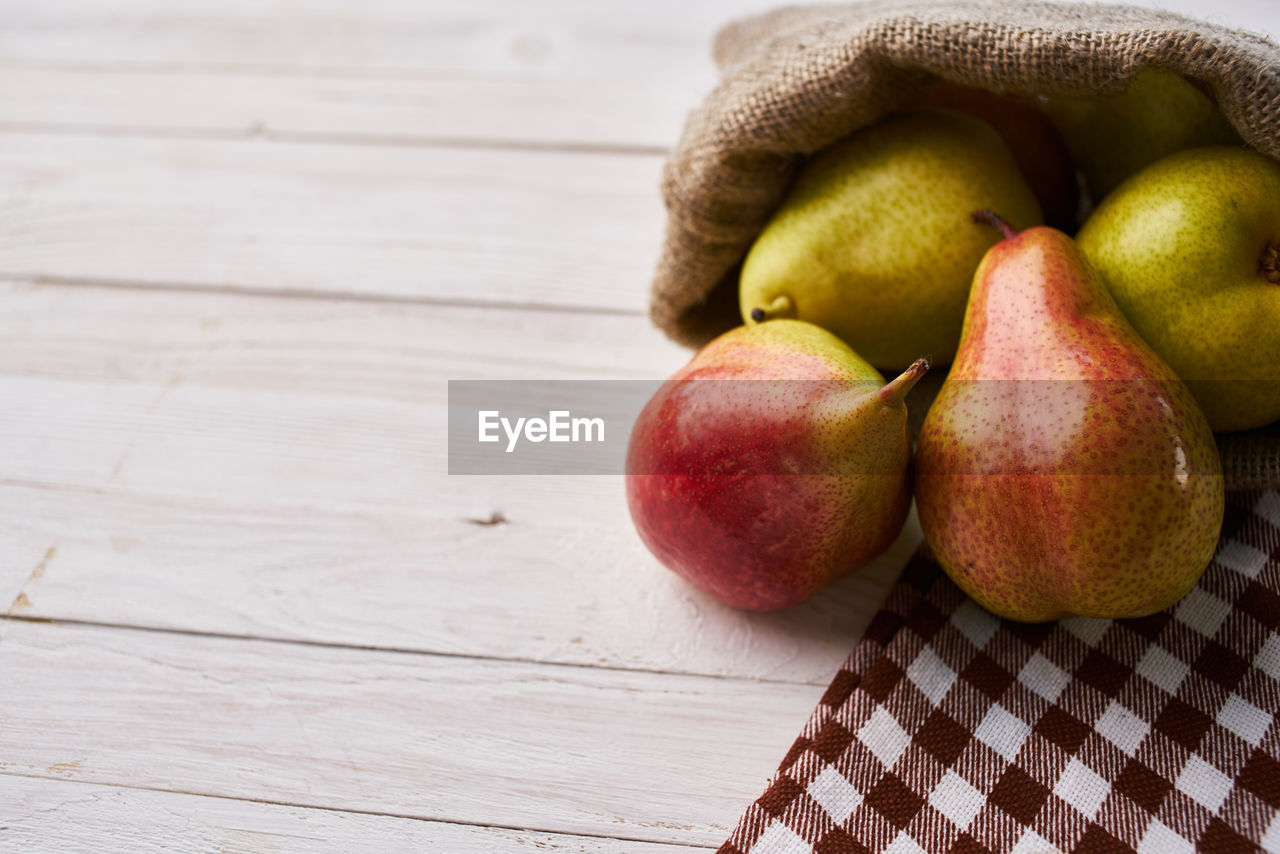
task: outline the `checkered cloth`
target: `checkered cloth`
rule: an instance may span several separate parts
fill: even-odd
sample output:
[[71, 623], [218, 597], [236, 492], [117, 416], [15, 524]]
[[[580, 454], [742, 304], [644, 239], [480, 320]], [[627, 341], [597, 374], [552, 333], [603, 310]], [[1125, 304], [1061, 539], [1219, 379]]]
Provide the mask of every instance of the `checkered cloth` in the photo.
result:
[[1219, 552], [1196, 588], [1174, 607], [1149, 618], [1118, 621], [1075, 619], [1037, 626], [1001, 621], [972, 603], [923, 552], [912, 560], [862, 640], [831, 684], [764, 794], [749, 807], [719, 854], [894, 852], [1085, 852], [1280, 851], [1280, 541], [1280, 492], [1231, 494]]

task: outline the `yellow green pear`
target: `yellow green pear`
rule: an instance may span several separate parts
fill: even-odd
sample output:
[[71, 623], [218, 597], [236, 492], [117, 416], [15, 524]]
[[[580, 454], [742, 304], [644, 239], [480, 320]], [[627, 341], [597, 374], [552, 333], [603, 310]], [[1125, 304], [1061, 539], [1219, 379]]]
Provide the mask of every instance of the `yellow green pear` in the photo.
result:
[[1041, 223], [1041, 211], [1004, 140], [982, 120], [949, 111], [921, 111], [894, 114], [817, 154], [800, 173], [792, 190], [748, 252], [740, 278], [740, 309], [748, 324], [786, 316], [812, 322], [836, 334], [868, 361], [882, 370], [901, 370], [923, 355], [935, 363], [948, 363], [955, 354], [973, 272], [996, 238], [987, 230], [973, 228], [967, 213], [982, 208], [1000, 208], [1018, 228]]
[[1136, 330], [1188, 385], [1215, 431], [1248, 430], [1280, 420], [1280, 163], [1256, 151], [1231, 147], [1209, 147], [1180, 152], [1164, 158], [1121, 185], [1092, 214], [1078, 235], [1078, 243]]
[[1048, 98], [1045, 108], [1085, 179], [1085, 184], [1094, 203], [1099, 202], [1123, 180], [1166, 155], [1189, 148], [1223, 144], [1241, 144], [1237, 134], [1206, 94], [1175, 72], [1150, 67], [1137, 73], [1123, 93], [1092, 99]]

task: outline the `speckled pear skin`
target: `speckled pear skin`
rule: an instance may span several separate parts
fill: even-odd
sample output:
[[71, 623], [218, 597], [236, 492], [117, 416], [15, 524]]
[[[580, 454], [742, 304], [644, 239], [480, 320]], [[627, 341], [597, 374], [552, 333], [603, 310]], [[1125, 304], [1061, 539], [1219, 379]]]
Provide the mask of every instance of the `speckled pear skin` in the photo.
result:
[[819, 153], [805, 166], [788, 196], [749, 250], [740, 276], [739, 299], [743, 319], [751, 324], [753, 309], [768, 309], [780, 295], [789, 297], [791, 305], [782, 315], [816, 323], [837, 335], [874, 366], [896, 373], [923, 355], [939, 365], [950, 361], [958, 344], [969, 284], [981, 257], [995, 241], [994, 233], [975, 229], [953, 212], [990, 208], [999, 210], [1018, 228], [1042, 223], [1040, 208], [1006, 143], [988, 123], [954, 112], [922, 111], [894, 114]]
[[654, 395], [637, 419], [628, 446], [626, 492], [631, 515], [642, 540], [659, 561], [698, 588], [727, 603], [745, 609], [767, 611], [785, 608], [807, 599], [827, 583], [860, 567], [891, 544], [903, 525], [910, 504], [909, 453], [903, 397], [923, 368], [886, 387], [880, 374], [832, 334], [802, 321], [781, 319], [728, 332], [707, 345]]
[[926, 418], [917, 446], [915, 491], [920, 522], [932, 550], [947, 573], [963, 590], [992, 612], [1017, 621], [1040, 622], [1075, 615], [1104, 618], [1138, 617], [1161, 610], [1181, 598], [1195, 583], [1212, 558], [1224, 514], [1224, 483], [1212, 433], [1189, 391], [1129, 325], [1070, 237], [1042, 226], [1001, 241], [986, 255], [976, 273], [956, 362]]
[[1099, 203], [1125, 179], [1167, 155], [1188, 148], [1215, 145], [1243, 145], [1238, 135], [1208, 95], [1179, 75], [1163, 69], [1147, 68], [1136, 74], [1124, 91], [1108, 97], [1088, 99], [1048, 98], [1045, 107], [1079, 168], [1094, 204]]
[[970, 114], [988, 123], [1005, 139], [1029, 189], [1035, 194], [1046, 224], [1071, 231], [1075, 230], [1079, 205], [1079, 186], [1075, 165], [1058, 133], [1035, 99], [997, 93], [955, 83], [939, 78], [924, 89], [909, 103], [912, 108], [950, 109]]
[[1280, 420], [1280, 163], [1251, 149], [1210, 147], [1179, 152], [1162, 160], [1126, 181], [1090, 216], [1077, 240], [1126, 316], [1143, 337], [1188, 385], [1215, 431], [1249, 430]]

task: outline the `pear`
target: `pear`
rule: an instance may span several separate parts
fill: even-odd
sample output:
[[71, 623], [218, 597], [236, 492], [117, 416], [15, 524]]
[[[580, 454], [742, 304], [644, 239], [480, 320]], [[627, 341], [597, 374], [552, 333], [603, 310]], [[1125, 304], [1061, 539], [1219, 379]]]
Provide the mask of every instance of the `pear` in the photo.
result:
[[1170, 153], [1189, 148], [1222, 144], [1241, 144], [1239, 137], [1208, 96], [1180, 75], [1163, 69], [1147, 68], [1137, 73], [1122, 93], [1102, 98], [1047, 98], [1046, 110], [1083, 175], [1090, 196], [1096, 204], [1125, 179]]
[[1019, 233], [991, 216], [1006, 235], [983, 260], [975, 275], [957, 358], [923, 425], [917, 448], [916, 501], [921, 525], [935, 556], [955, 583], [991, 612], [1017, 621], [1040, 622], [1074, 615], [1103, 618], [1139, 617], [1159, 611], [1181, 598], [1196, 582], [1214, 554], [1224, 512], [1224, 481], [1212, 434], [1190, 391], [1131, 328], [1073, 240], [1056, 230], [1039, 226]]
[[994, 240], [952, 213], [998, 205], [1021, 227], [1041, 222], [1040, 210], [1005, 142], [988, 124], [970, 116], [940, 110], [895, 114], [822, 151], [804, 167], [787, 198], [762, 231], [746, 257], [740, 277], [740, 308], [748, 324], [783, 316], [814, 322], [840, 337], [869, 362], [884, 370], [900, 370], [922, 354], [938, 364], [950, 361], [958, 342], [965, 302], [973, 271]]
[[778, 610], [803, 601], [829, 582], [860, 567], [890, 545], [901, 530], [910, 504], [909, 455], [904, 396], [929, 366], [921, 360], [887, 386], [878, 372], [836, 337], [812, 324], [785, 319], [734, 329], [711, 342], [662, 386], [638, 416], [628, 443], [626, 492], [631, 515], [642, 540], [659, 561], [700, 589], [731, 605], [752, 610]]
[[927, 86], [908, 103], [911, 108], [951, 109], [972, 115], [990, 124], [1007, 143], [1028, 187], [1036, 197], [1044, 216], [1045, 223], [1064, 229], [1075, 230], [1079, 205], [1079, 187], [1075, 165], [1062, 140], [1038, 101], [1031, 98], [999, 93], [938, 79]]
[[1144, 170], [1119, 187], [1090, 217], [1078, 236], [1079, 244], [1135, 329], [1190, 387], [1216, 432], [1257, 428], [1280, 419], [1280, 163], [1247, 148], [1211, 147], [1175, 153]]

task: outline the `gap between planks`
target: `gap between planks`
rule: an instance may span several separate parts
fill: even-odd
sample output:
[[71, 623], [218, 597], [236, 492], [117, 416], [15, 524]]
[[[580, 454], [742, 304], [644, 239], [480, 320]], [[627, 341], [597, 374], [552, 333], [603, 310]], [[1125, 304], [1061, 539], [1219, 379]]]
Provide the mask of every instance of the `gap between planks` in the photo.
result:
[[590, 154], [628, 156], [667, 156], [671, 149], [670, 145], [617, 143], [565, 140], [508, 139], [498, 137], [401, 134], [385, 132], [360, 133], [335, 131], [293, 131], [273, 128], [264, 122], [229, 128], [210, 128], [163, 126], [140, 126], [82, 123], [21, 122], [0, 120], [0, 134], [147, 139], [307, 144], [372, 147], [509, 151], [561, 154]]
[[[0, 622], [15, 622], [59, 626], [77, 626], [96, 629], [132, 631], [156, 634], [254, 643], [277, 644], [309, 648], [350, 650], [482, 662], [576, 668], [595, 672], [700, 678], [765, 685], [822, 687], [825, 682], [714, 673], [690, 672], [644, 667], [628, 667], [599, 663], [588, 663], [497, 655], [440, 651], [408, 647], [314, 640], [263, 635], [106, 622], [93, 620], [17, 614], [11, 612], [0, 615]], [[3, 646], [3, 633], [0, 633], [0, 646]]]
[[[306, 812], [308, 818], [345, 818], [358, 817], [403, 823], [410, 833], [420, 830], [426, 833], [474, 832], [487, 833], [497, 831], [504, 842], [512, 842], [521, 847], [543, 849], [550, 845], [559, 849], [559, 843], [571, 844], [576, 840], [593, 840], [643, 845], [642, 851], [660, 854], [670, 849], [689, 850], [714, 850], [712, 846], [676, 841], [660, 843], [626, 836], [586, 833], [570, 834], [534, 827], [480, 824], [424, 818], [372, 810], [344, 809], [241, 797], [118, 783], [97, 783], [47, 776], [0, 771], [0, 780], [8, 779], [35, 791], [35, 796], [47, 795], [47, 789], [54, 787], [85, 791], [96, 801], [111, 794], [126, 793], [128, 797], [157, 796], [163, 801], [172, 802], [177, 809], [164, 809], [168, 813], [180, 817], [186, 830], [194, 823], [189, 810], [178, 812], [183, 806], [203, 806], [207, 803], [227, 805], [256, 812], [270, 810], [294, 810]], [[0, 810], [0, 829], [8, 837], [30, 823], [24, 820], [31, 816], [10, 817]], [[82, 821], [69, 822], [76, 831], [83, 831], [98, 844], [103, 840], [92, 836], [92, 829], [82, 827]], [[366, 851], [372, 835], [368, 827], [361, 827], [360, 845]], [[538, 835], [552, 838], [532, 841], [508, 836], [512, 832]], [[64, 802], [41, 808], [37, 812], [60, 811], [75, 802]], [[278, 840], [280, 832], [236, 829], [254, 834], [269, 833]], [[428, 838], [399, 841], [420, 844], [441, 840]], [[49, 828], [44, 828], [38, 836], [47, 843], [50, 839]], [[308, 846], [318, 842], [312, 836], [306, 839]], [[0, 850], [6, 850], [4, 837], [0, 837]], [[483, 840], [481, 844], [497, 844], [499, 840]], [[379, 823], [372, 830], [390, 830]], [[325, 842], [335, 842], [334, 837], [327, 836]], [[155, 842], [156, 836], [148, 836], [148, 842]], [[59, 823], [60, 828], [68, 828], [68, 823]], [[167, 843], [158, 850], [169, 850]], [[307, 847], [308, 854], [314, 854], [314, 849]], [[181, 841], [166, 837], [169, 842]], [[322, 828], [307, 828], [313, 832]], [[388, 839], [387, 845], [397, 841]]]
[[7, 32], [0, 34], [0, 67], [7, 69], [0, 87], [0, 120], [64, 125], [245, 130], [260, 124], [279, 131], [330, 132], [385, 138], [445, 138], [515, 143], [664, 148], [675, 139], [686, 114], [715, 84], [717, 76], [711, 54], [713, 33], [732, 19], [776, 5], [776, 0], [726, 0], [694, 6], [674, 0], [608, 9], [559, 0], [536, 5], [503, 2], [410, 4], [395, 2], [364, 3], [358, 11], [329, 3], [324, 9], [268, 10], [259, 4], [195, 2], [176, 16], [167, 5], [134, 0], [104, 16], [96, 4], [56, 2], [34, 10], [27, 3], [6, 11]]
[[821, 693], [819, 689], [669, 675], [633, 674], [502, 663], [462, 663], [440, 658], [354, 650], [331, 650], [175, 635], [158, 644], [148, 632], [6, 621], [0, 672], [6, 683], [6, 753], [0, 767], [9, 772], [64, 778], [249, 798], [261, 801], [368, 811], [489, 826], [549, 827], [558, 832], [710, 845], [722, 841], [743, 803], [754, 797]]
[[649, 285], [665, 217], [659, 191], [661, 157], [441, 148], [427, 152], [411, 149], [141, 138], [95, 139], [61, 135], [0, 136], [0, 193], [11, 199], [0, 213], [0, 269], [48, 281], [152, 283], [226, 290], [374, 295], [380, 297], [613, 310], [638, 316], [648, 309]]
[[108, 289], [112, 290], [292, 299], [361, 303], [373, 305], [443, 307], [489, 310], [504, 310], [576, 315], [594, 315], [624, 317], [647, 317], [646, 311], [622, 307], [530, 302], [496, 302], [453, 296], [414, 295], [332, 291], [263, 287], [246, 287], [187, 282], [141, 281], [83, 276], [68, 277], [0, 270], [0, 285]]
[[[656, 564], [631, 530], [617, 477], [450, 478], [443, 474], [444, 376], [474, 379], [652, 378], [687, 360], [686, 353], [634, 318], [610, 318], [587, 324], [551, 314], [450, 309], [389, 311], [331, 303], [286, 304], [268, 300], [96, 290], [83, 293], [13, 287], [0, 328], [0, 388], [28, 404], [0, 417], [0, 433], [12, 451], [1, 473], [14, 487], [1, 491], [0, 559], [7, 602], [21, 589], [34, 604], [17, 612], [32, 616], [507, 657], [780, 679], [803, 684], [825, 685], [883, 599], [919, 535], [915, 525], [877, 562], [787, 614], [747, 615], [710, 600]], [[51, 544], [59, 551], [45, 576], [22, 586]], [[486, 528], [462, 523], [459, 518], [488, 518], [497, 509], [514, 523]], [[475, 352], [523, 355], [477, 360]]]
[[[281, 642], [313, 642], [318, 647], [418, 652], [471, 660], [562, 664], [605, 671], [730, 677], [763, 684], [824, 686], [857, 641], [919, 538], [914, 516], [893, 546], [868, 566], [785, 613], [752, 614], [729, 608], [685, 584], [646, 554], [624, 519], [592, 521], [585, 531], [566, 532], [554, 517], [485, 532], [455, 519], [386, 511], [354, 514], [222, 499], [217, 502], [128, 490], [45, 485], [36, 492], [27, 485], [0, 489], [6, 536], [0, 555], [4, 565], [20, 571], [5, 583], [15, 617]], [[571, 547], [596, 540], [601, 546]]]

